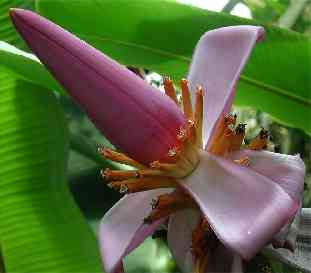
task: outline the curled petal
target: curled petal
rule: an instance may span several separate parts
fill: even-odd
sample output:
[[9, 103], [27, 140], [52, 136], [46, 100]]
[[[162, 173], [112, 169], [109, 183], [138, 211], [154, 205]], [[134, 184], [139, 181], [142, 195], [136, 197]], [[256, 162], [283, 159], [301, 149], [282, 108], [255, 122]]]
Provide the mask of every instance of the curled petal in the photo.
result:
[[176, 135], [179, 128], [184, 122], [184, 118], [181, 112], [174, 102], [165, 95], [149, 85], [143, 80], [127, 69], [65, 30], [46, 19], [30, 11], [18, 9], [12, 9], [11, 14], [14, 25], [27, 44], [54, 76], [65, 88], [74, 99], [83, 109], [94, 123], [115, 146], [140, 162], [148, 163], [157, 160], [163, 159], [170, 148], [176, 144]]
[[165, 190], [154, 190], [130, 194], [125, 196], [108, 211], [102, 220], [99, 230], [99, 239], [101, 254], [105, 270], [108, 273], [116, 273], [120, 269], [122, 262], [122, 258], [125, 256], [138, 246], [143, 240], [154, 232], [157, 227], [163, 223], [165, 219], [159, 220], [151, 224], [144, 224], [143, 219], [148, 216], [151, 211], [151, 206], [150, 204], [152, 199], [162, 194], [170, 192], [167, 189]]
[[217, 236], [225, 245], [247, 260], [253, 257], [261, 248], [265, 246], [280, 229], [291, 219], [298, 209], [299, 204], [288, 195], [278, 184], [263, 176], [249, 169], [222, 158], [211, 155], [206, 152], [201, 152], [201, 160], [198, 166], [192, 174], [182, 180], [180, 184], [190, 193], [197, 202]]
[[[290, 196], [301, 204], [303, 195], [305, 170], [305, 164], [299, 155], [291, 156], [293, 155], [287, 155], [265, 151], [241, 150], [230, 155], [231, 160], [247, 156], [250, 160], [250, 168], [256, 172], [267, 177], [282, 187]], [[291, 249], [295, 249], [296, 238], [300, 221], [300, 209], [296, 215], [289, 221], [273, 239], [273, 245], [277, 247], [285, 247]]]
[[230, 159], [235, 159], [247, 156], [250, 160], [249, 168], [258, 173], [268, 178], [281, 186], [291, 197], [300, 202], [302, 198], [304, 187], [305, 165], [303, 161], [299, 155], [291, 156], [293, 155], [286, 155], [267, 151], [263, 151], [241, 150], [230, 155]]
[[218, 119], [222, 113], [226, 113], [230, 111], [235, 91], [236, 84], [242, 70], [255, 44], [264, 34], [263, 28], [255, 26], [234, 26], [230, 27], [226, 27], [210, 31], [203, 35], [197, 44], [189, 71], [188, 78], [190, 84], [190, 88], [193, 94], [197, 85], [202, 85], [204, 92], [204, 130], [203, 139], [205, 144], [208, 140]]

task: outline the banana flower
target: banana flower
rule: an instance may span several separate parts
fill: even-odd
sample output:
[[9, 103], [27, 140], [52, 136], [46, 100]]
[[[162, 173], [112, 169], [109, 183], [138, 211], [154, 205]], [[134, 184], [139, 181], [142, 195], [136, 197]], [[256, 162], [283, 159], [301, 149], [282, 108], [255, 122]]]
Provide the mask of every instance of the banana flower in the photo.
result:
[[268, 140], [268, 132], [264, 129], [247, 145], [243, 144], [245, 133], [245, 124], [236, 124], [237, 117], [230, 112], [240, 74], [255, 44], [264, 37], [264, 28], [250, 25], [226, 27], [210, 31], [204, 34], [196, 45], [187, 78], [180, 81], [181, 99], [176, 95], [173, 83], [169, 78], [164, 78], [165, 94], [160, 92], [130, 71], [94, 48], [48, 20], [30, 11], [15, 9], [10, 14], [16, 28], [31, 49], [86, 113], [96, 126], [120, 152], [103, 148], [99, 151], [107, 158], [134, 167], [129, 170], [104, 170], [103, 174], [111, 187], [127, 194], [106, 213], [100, 225], [99, 242], [104, 267], [107, 273], [123, 272], [122, 258], [132, 251], [148, 236], [164, 225], [168, 227], [168, 245], [179, 266], [185, 271], [204, 272], [243, 272], [243, 262], [251, 259], [277, 235], [281, 229], [292, 221], [301, 205], [305, 167], [300, 157], [265, 151]]

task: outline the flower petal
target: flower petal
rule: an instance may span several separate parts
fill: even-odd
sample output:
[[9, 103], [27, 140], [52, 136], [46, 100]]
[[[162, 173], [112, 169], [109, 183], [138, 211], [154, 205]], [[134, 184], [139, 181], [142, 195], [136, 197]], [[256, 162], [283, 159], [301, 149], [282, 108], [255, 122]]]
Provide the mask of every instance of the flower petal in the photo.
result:
[[269, 179], [249, 169], [222, 158], [211, 155], [206, 152], [201, 152], [201, 160], [199, 164], [192, 174], [183, 179], [180, 184], [189, 192], [198, 203], [203, 213], [208, 219], [209, 223], [220, 240], [227, 246], [247, 260], [251, 258], [265, 245], [269, 242], [272, 238], [289, 220], [294, 215], [298, 208], [298, 203], [291, 198], [280, 186]]
[[[182, 272], [192, 272], [193, 258], [191, 253], [192, 237], [192, 232], [199, 220], [200, 213], [195, 210], [184, 210], [170, 216], [168, 231], [168, 245], [177, 264]], [[224, 273], [228, 272], [237, 273], [243, 272], [242, 262], [240, 257], [236, 254], [233, 254], [231, 250], [228, 249], [219, 242], [219, 243], [215, 250], [210, 255], [206, 273]]]
[[[250, 168], [256, 172], [267, 177], [278, 184], [294, 199], [301, 203], [302, 201], [304, 187], [305, 165], [299, 155], [294, 156], [275, 153], [267, 151], [254, 151], [245, 149], [231, 154], [230, 159], [236, 159], [247, 156], [250, 160]], [[300, 216], [300, 209], [296, 215], [288, 224], [284, 226], [278, 234], [274, 238], [272, 243], [276, 246], [283, 247], [287, 245], [288, 248], [294, 249], [296, 241], [297, 234]]]
[[176, 135], [179, 128], [184, 122], [184, 118], [180, 110], [172, 100], [165, 95], [149, 85], [143, 80], [127, 69], [76, 37], [48, 20], [30, 11], [14, 9], [10, 13], [15, 26], [28, 45], [55, 77], [65, 88], [69, 93], [110, 141], [123, 152], [141, 162], [149, 162], [163, 159], [170, 148], [176, 144]]
[[302, 198], [304, 187], [305, 165], [303, 161], [299, 155], [294, 156], [290, 155], [286, 155], [267, 151], [263, 151], [241, 150], [230, 155], [230, 159], [236, 159], [247, 156], [250, 160], [250, 164], [249, 168], [258, 173], [270, 179], [280, 185], [291, 197], [300, 202]]
[[303, 208], [301, 215], [301, 223], [299, 229], [297, 241], [297, 245], [295, 249], [294, 253], [293, 253], [286, 249], [275, 249], [270, 246], [265, 248], [264, 252], [270, 256], [278, 259], [282, 262], [287, 264], [302, 271], [311, 273], [311, 208]]
[[176, 213], [170, 216], [168, 228], [168, 236], [167, 234], [168, 245], [175, 260], [180, 269], [184, 272], [192, 272], [192, 256], [191, 252], [192, 238], [192, 232], [196, 225], [198, 224], [200, 213], [199, 211], [191, 209], [187, 209]]
[[256, 42], [265, 35], [262, 27], [252, 26], [231, 26], [210, 31], [203, 35], [196, 46], [189, 72], [188, 79], [190, 84], [190, 88], [193, 94], [197, 85], [201, 85], [205, 91], [204, 106], [204, 132], [203, 137], [204, 145], [208, 140], [210, 135], [218, 119], [221, 114], [229, 112], [235, 92], [235, 88], [241, 72]]
[[99, 234], [99, 240], [102, 258], [106, 272], [109, 273], [118, 272], [123, 257], [125, 256], [138, 246], [144, 239], [153, 233], [155, 229], [165, 221], [165, 219], [159, 220], [152, 224], [144, 224], [143, 222], [144, 218], [148, 216], [151, 210], [151, 206], [150, 204], [152, 199], [162, 194], [170, 192], [168, 189], [162, 189], [160, 190], [154, 190], [126, 195], [109, 210], [104, 217], [100, 225]]

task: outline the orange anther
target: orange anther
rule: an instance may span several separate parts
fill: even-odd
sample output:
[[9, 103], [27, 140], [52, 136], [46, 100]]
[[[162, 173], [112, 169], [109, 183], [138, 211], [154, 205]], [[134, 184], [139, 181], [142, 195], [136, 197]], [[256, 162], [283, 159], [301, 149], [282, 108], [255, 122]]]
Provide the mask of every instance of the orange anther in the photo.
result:
[[[217, 155], [224, 155], [229, 149], [228, 145], [230, 146], [232, 142], [231, 137], [232, 139], [232, 134], [231, 136], [232, 131], [230, 128], [231, 125], [235, 125], [237, 116], [235, 115], [228, 114], [226, 115], [222, 114], [220, 118], [218, 120], [215, 126], [214, 132], [209, 143], [208, 150], [209, 152], [213, 153], [213, 151], [217, 150]], [[229, 138], [223, 138], [224, 135], [229, 136], [230, 136], [230, 140]], [[219, 148], [222, 144], [226, 146], [221, 149]]]
[[242, 166], [248, 167], [250, 164], [250, 159], [247, 157], [243, 157], [237, 160], [234, 160], [234, 162]]
[[247, 124], [239, 124], [235, 129], [234, 135], [232, 139], [231, 147], [230, 148], [229, 147], [230, 151], [235, 151], [240, 149], [244, 139], [245, 135], [245, 125]]

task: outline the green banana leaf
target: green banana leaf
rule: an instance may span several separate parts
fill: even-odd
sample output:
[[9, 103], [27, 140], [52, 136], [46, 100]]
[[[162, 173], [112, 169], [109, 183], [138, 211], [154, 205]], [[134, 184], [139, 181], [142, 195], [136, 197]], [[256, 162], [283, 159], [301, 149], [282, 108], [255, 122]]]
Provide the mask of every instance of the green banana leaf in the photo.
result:
[[[9, 72], [6, 68], [0, 67], [0, 199], [0, 247], [5, 272], [102, 272], [95, 236], [86, 222], [70, 194], [66, 180], [66, 169], [69, 146], [68, 130], [63, 111], [54, 93], [41, 86], [24, 80]], [[32, 9], [34, 1], [5, 1], [0, 2], [0, 39], [22, 48], [25, 46], [18, 37], [8, 18], [8, 8], [17, 6]]]

